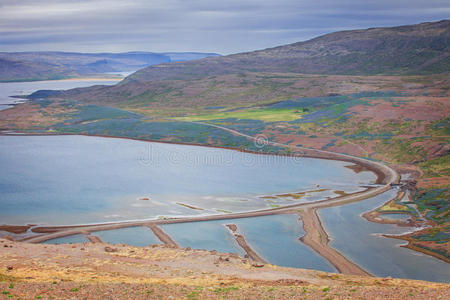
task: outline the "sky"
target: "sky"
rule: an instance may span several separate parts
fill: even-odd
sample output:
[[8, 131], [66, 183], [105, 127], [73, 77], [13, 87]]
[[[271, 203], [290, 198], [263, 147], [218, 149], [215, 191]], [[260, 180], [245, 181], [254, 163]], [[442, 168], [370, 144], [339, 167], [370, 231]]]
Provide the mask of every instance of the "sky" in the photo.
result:
[[222, 54], [228, 54], [267, 48], [306, 40], [322, 34], [343, 30], [375, 27], [394, 26], [446, 19], [450, 18], [450, 1], [446, 0], [226, 0], [215, 0], [0, 0], [0, 51], [62, 51], [85, 52], [117, 52], [136, 51], [169, 52], [183, 51], [214, 52]]

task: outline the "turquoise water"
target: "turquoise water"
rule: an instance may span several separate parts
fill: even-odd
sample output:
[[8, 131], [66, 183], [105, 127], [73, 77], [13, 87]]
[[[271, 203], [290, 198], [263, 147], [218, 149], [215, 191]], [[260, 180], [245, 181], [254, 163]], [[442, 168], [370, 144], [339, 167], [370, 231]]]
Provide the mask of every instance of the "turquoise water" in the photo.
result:
[[377, 276], [386, 276], [444, 282], [450, 282], [450, 264], [444, 262], [433, 257], [408, 249], [398, 246], [406, 243], [404, 241], [382, 237], [379, 233], [392, 234], [398, 234], [412, 230], [411, 228], [406, 228], [393, 225], [368, 222], [359, 215], [379, 206], [395, 196], [397, 190], [391, 190], [376, 197], [367, 200], [338, 207], [325, 208], [318, 211], [324, 226], [332, 239], [330, 245], [369, 272]]
[[[258, 197], [262, 195], [316, 189], [317, 184], [324, 188], [352, 191], [375, 180], [375, 175], [369, 171], [357, 174], [345, 167], [345, 162], [305, 158], [294, 158], [266, 155], [258, 155], [223, 149], [147, 142], [123, 139], [80, 136], [0, 136], [0, 206], [0, 223], [11, 224], [79, 224], [155, 218], [159, 216], [175, 216], [209, 214], [217, 214], [220, 209], [235, 212], [270, 208], [271, 203]], [[277, 200], [277, 205], [291, 204], [296, 201]], [[176, 203], [182, 203], [204, 209], [196, 210], [185, 207]], [[147, 197], [151, 200], [139, 200]]]
[[216, 250], [220, 252], [229, 253], [235, 253], [243, 256], [245, 252], [237, 243], [234, 237], [224, 224], [229, 224], [229, 222], [219, 221], [207, 221], [203, 222], [198, 222], [178, 224], [172, 224], [160, 225], [161, 228], [178, 244], [182, 247], [190, 247], [194, 249]]
[[80, 243], [89, 242], [85, 235], [81, 234], [75, 234], [77, 235], [72, 235], [70, 236], [53, 239], [43, 242], [45, 244], [69, 244]]
[[128, 244], [134, 246], [147, 246], [151, 244], [163, 244], [154, 234], [151, 230], [145, 227], [130, 227], [120, 229], [108, 230], [92, 232], [91, 234], [99, 237], [104, 242], [112, 244]]

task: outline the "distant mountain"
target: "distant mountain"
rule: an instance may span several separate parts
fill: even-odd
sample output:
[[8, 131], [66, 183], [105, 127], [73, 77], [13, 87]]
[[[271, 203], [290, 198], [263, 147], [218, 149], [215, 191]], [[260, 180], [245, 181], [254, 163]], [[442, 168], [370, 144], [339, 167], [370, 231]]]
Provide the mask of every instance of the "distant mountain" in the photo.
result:
[[58, 79], [77, 75], [76, 72], [65, 66], [36, 61], [16, 60], [10, 59], [0, 54], [0, 81], [20, 81], [44, 79]]
[[[450, 71], [450, 20], [389, 28], [376, 28], [338, 32], [325, 35], [303, 42], [251, 52], [218, 57], [209, 57], [198, 60], [158, 64], [140, 70], [132, 74], [115, 86], [97, 86], [66, 91], [51, 96], [100, 103], [115, 103], [124, 106], [132, 104], [137, 107], [180, 105], [180, 103], [188, 103], [210, 101], [210, 97], [227, 99], [236, 103], [246, 102], [249, 98], [267, 101], [275, 99], [281, 95], [298, 96], [299, 90], [293, 82], [283, 82], [277, 79], [302, 74], [345, 75], [409, 75], [441, 73]], [[261, 79], [261, 73], [276, 73], [272, 79]], [[291, 88], [291, 92], [283, 93]]]
[[67, 77], [81, 76], [109, 72], [130, 71], [134, 71], [151, 65], [176, 61], [183, 61], [195, 59], [199, 59], [211, 56], [218, 56], [218, 54], [212, 53], [175, 52], [167, 53], [138, 52], [118, 53], [79, 53], [57, 52], [27, 52], [5, 53], [0, 52], [0, 81], [15, 81], [30, 80], [57, 79]]

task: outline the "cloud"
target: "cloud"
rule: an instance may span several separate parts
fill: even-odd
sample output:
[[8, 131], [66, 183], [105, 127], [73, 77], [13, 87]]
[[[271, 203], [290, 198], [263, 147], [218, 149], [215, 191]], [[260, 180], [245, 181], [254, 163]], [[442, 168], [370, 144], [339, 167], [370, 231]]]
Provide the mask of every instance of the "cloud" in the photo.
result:
[[307, 0], [225, 0], [221, 1], [199, 0], [71, 0], [1, 0], [0, 5], [0, 51], [22, 51], [45, 50], [80, 51], [100, 52], [105, 51], [130, 51], [134, 50], [157, 51], [212, 51], [225, 54], [258, 49], [300, 41], [322, 34], [338, 30], [383, 26], [392, 26], [444, 19], [450, 12], [450, 5], [448, 1], [434, 0], [424, 1], [420, 0], [377, 0], [340, 0]]

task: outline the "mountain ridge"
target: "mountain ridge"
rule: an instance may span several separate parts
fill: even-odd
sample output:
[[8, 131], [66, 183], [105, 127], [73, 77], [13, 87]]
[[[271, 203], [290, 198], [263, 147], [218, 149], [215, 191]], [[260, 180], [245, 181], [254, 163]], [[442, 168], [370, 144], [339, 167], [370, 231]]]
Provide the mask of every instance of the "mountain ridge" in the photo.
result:
[[[195, 101], [199, 104], [208, 102], [212, 105], [223, 105], [225, 100], [231, 105], [241, 103], [249, 103], [248, 99], [255, 99], [258, 103], [296, 97], [305, 96], [302, 89], [314, 86], [314, 78], [309, 78], [310, 86], [298, 88], [300, 78], [305, 74], [316, 76], [328, 75], [337, 76], [345, 75], [370, 76], [381, 74], [386, 75], [413, 75], [443, 73], [450, 71], [450, 20], [395, 27], [362, 29], [330, 33], [307, 41], [250, 52], [217, 57], [209, 57], [198, 60], [157, 64], [139, 70], [113, 86], [97, 86], [53, 93], [49, 97], [79, 100], [88, 102], [118, 104], [122, 106], [132, 105], [138, 107], [192, 105]], [[37, 93], [30, 98], [42, 97], [43, 93]], [[222, 100], [213, 102], [211, 97]], [[338, 89], [334, 92], [340, 93], [342, 89]]]
[[340, 75], [418, 75], [432, 73], [441, 73], [450, 69], [450, 19], [436, 22], [431, 22], [393, 27], [374, 28], [342, 31], [326, 34], [306, 41], [250, 52], [234, 54], [217, 58], [210, 58], [195, 62], [188, 62], [170, 65], [162, 64], [140, 70], [129, 78], [140, 81], [150, 81], [155, 80], [200, 78], [207, 75], [221, 75], [245, 71], [252, 72], [277, 72]]
[[119, 53], [86, 53], [53, 51], [32, 51], [28, 52], [0, 52], [0, 81], [24, 81], [56, 79], [85, 76], [108, 72], [133, 71], [150, 65], [175, 61], [183, 61], [193, 59], [198, 59], [210, 56], [216, 56], [219, 54], [211, 53], [189, 52], [172, 52], [162, 53], [138, 51]]

